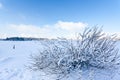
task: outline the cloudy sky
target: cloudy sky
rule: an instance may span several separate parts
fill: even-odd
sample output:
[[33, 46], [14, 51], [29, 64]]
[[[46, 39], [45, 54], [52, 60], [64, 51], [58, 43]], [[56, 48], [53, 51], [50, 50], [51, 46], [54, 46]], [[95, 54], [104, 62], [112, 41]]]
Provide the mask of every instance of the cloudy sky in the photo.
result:
[[103, 31], [107, 32], [108, 33], [120, 33], [120, 0], [0, 0], [0, 37], [2, 38], [14, 36], [31, 37], [45, 37], [50, 38], [63, 37], [67, 37], [71, 38], [72, 37], [83, 30], [86, 27], [91, 27], [95, 25], [98, 25], [99, 27], [103, 26]]

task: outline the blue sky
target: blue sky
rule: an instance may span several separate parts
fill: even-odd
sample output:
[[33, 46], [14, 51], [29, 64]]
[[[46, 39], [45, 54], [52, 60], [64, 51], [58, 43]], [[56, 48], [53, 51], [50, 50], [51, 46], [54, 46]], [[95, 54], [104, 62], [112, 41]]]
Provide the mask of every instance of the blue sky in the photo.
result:
[[89, 26], [91, 27], [97, 24], [99, 26], [103, 26], [103, 30], [108, 33], [120, 33], [120, 0], [0, 0], [0, 35], [1, 37], [18, 36], [38, 37], [52, 37], [50, 38], [59, 37], [70, 37], [77, 33], [81, 31], [84, 27]]

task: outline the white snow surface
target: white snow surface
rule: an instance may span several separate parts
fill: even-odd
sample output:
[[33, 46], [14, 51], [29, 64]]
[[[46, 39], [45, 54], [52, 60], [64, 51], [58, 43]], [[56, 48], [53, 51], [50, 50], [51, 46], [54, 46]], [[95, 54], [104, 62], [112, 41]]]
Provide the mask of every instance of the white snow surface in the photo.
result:
[[[30, 61], [29, 56], [30, 58], [30, 54], [35, 54], [39, 53], [39, 50], [43, 50], [43, 45], [40, 43], [44, 43], [44, 41], [0, 41], [0, 80], [56, 80], [56, 76], [54, 75], [47, 75], [43, 72], [37, 72], [39, 71], [35, 72], [30, 70], [26, 67], [29, 63]], [[120, 70], [115, 71], [103, 70], [94, 69], [94, 79], [88, 79], [88, 77], [89, 73], [86, 71], [83, 72], [81, 78], [82, 76], [82, 79], [78, 79], [80, 78], [80, 74], [79, 76], [76, 72], [74, 72], [70, 74], [65, 78], [61, 79], [64, 80], [120, 80], [120, 72], [119, 72]], [[118, 44], [118, 48], [120, 49], [120, 41]], [[13, 47], [15, 44], [15, 49], [13, 49]]]

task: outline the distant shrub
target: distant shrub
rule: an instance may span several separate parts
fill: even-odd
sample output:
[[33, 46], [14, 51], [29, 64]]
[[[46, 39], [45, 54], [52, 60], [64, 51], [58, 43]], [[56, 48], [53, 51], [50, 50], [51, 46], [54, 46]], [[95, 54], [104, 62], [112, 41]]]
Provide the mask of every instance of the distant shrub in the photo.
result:
[[40, 53], [39, 55], [33, 55], [31, 56], [32, 62], [30, 68], [33, 70], [46, 70], [48, 73], [53, 74], [64, 74], [64, 75], [68, 74], [72, 71], [76, 69], [80, 70], [83, 68], [96, 67], [94, 68], [104, 69], [113, 68], [118, 65], [120, 64], [120, 58], [118, 54], [118, 50], [116, 47], [116, 43], [115, 36], [106, 36], [102, 31], [102, 30], [96, 27], [92, 28], [86, 28], [82, 34], [80, 33], [77, 38], [77, 39], [74, 40], [62, 39], [57, 40], [57, 41], [49, 46], [47, 45], [48, 48], [41, 52]]

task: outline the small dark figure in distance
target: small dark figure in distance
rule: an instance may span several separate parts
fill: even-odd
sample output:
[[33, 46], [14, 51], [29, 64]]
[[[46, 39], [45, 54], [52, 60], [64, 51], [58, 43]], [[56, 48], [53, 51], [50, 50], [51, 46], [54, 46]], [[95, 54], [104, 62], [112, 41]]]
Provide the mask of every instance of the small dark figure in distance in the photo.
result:
[[13, 49], [15, 49], [15, 45], [13, 45]]

